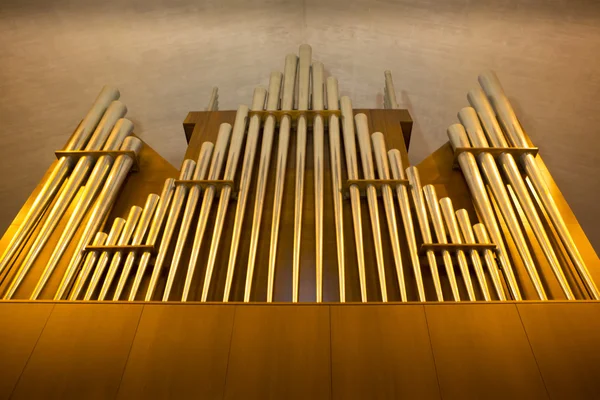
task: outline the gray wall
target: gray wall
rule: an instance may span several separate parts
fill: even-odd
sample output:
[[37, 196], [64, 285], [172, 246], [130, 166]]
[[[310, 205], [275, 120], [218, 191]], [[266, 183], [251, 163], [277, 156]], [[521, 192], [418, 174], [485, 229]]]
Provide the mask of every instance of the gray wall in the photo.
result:
[[220, 86], [220, 109], [231, 109], [250, 99], [254, 85], [266, 82], [271, 69], [282, 69], [284, 56], [305, 41], [313, 46], [314, 58], [324, 62], [328, 73], [338, 76], [342, 93], [352, 96], [356, 107], [379, 107], [384, 69], [393, 70], [401, 106], [409, 108], [416, 122], [410, 154], [412, 162], [417, 162], [446, 141], [445, 128], [456, 120], [456, 112], [466, 104], [466, 92], [476, 84], [477, 73], [490, 68], [497, 70], [525, 128], [538, 146], [558, 183], [595, 246], [600, 251], [600, 209], [597, 205], [600, 183], [597, 98], [600, 87], [600, 1], [537, 0], [519, 1], [508, 0], [492, 1], [446, 0], [432, 1], [322, 0], [196, 1], [190, 0], [28, 1], [9, 0], [0, 5], [0, 231], [7, 226], [54, 157], [53, 151], [61, 147], [103, 84], [117, 85], [138, 133], [173, 164], [179, 165], [186, 145], [180, 124], [188, 111], [204, 109], [212, 86]]

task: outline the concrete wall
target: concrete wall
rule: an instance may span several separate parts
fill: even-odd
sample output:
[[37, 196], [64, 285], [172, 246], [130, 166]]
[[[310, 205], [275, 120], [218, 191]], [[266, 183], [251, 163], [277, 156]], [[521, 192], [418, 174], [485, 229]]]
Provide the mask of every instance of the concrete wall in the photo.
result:
[[9, 0], [0, 5], [0, 230], [4, 230], [52, 160], [54, 150], [60, 148], [104, 83], [118, 86], [139, 134], [176, 166], [181, 162], [185, 147], [181, 123], [187, 112], [205, 108], [212, 85], [220, 88], [220, 109], [232, 109], [242, 102], [248, 103], [255, 84], [266, 84], [270, 70], [283, 68], [284, 56], [305, 42], [312, 45], [314, 58], [325, 62], [326, 72], [338, 76], [342, 93], [352, 96], [356, 107], [377, 107], [381, 104], [384, 69], [392, 69], [401, 105], [409, 109], [415, 120], [410, 160], [417, 162], [446, 141], [445, 127], [456, 121], [456, 112], [466, 104], [466, 92], [476, 84], [477, 73], [490, 68], [497, 70], [526, 130], [534, 140], [596, 249], [600, 251], [600, 207], [596, 205], [600, 187], [600, 140], [597, 133], [600, 121], [596, 100], [600, 89], [600, 3], [595, 1], [539, 0], [471, 1], [467, 0], [409, 1], [362, 0], [296, 1], [270, 0], [245, 1], [139, 0], [79, 1]]

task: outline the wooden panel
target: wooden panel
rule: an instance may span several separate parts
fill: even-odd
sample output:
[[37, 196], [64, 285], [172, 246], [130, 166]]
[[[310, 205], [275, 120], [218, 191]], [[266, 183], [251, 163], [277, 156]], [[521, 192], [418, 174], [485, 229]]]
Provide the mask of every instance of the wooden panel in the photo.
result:
[[186, 398], [205, 399], [222, 399], [223, 395], [235, 306], [199, 305], [148, 305], [144, 309], [117, 398], [128, 399], [140, 398], [147, 399], [182, 399]]
[[600, 349], [598, 345], [600, 341], [600, 303], [580, 303], [576, 305], [567, 303], [556, 304], [521, 304], [517, 305], [519, 312], [541, 372], [551, 397], [555, 399], [585, 399], [598, 398], [600, 391]]
[[331, 390], [329, 306], [237, 306], [229, 360], [225, 399], [252, 399], [329, 399]]
[[18, 399], [42, 398], [47, 399], [102, 399], [114, 397], [118, 388], [143, 307], [139, 305], [77, 304], [57, 304], [54, 309], [15, 390], [13, 398]]
[[331, 306], [332, 391], [334, 399], [440, 399], [435, 368], [423, 306]]
[[425, 309], [442, 397], [446, 399], [543, 399], [548, 398], [542, 379], [514, 304], [489, 304], [471, 305], [461, 304], [460, 306], [444, 305], [426, 305]]
[[0, 343], [0, 393], [0, 400], [9, 398], [38, 340], [54, 306], [53, 304], [42, 304], [24, 303], [18, 304], [2, 303], [0, 307]]

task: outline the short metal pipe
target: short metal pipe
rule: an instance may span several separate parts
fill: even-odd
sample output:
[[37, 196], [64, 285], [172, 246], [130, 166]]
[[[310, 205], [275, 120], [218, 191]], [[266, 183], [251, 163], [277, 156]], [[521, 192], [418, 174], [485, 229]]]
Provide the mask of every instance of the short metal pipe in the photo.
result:
[[[201, 298], [201, 301], [207, 301], [208, 293], [210, 286], [219, 244], [232, 189], [229, 186], [221, 189], [220, 196], [211, 244], [209, 254]], [[248, 110], [247, 106], [241, 105], [238, 110], [233, 128], [231, 143], [225, 168], [224, 180], [234, 180], [235, 174], [243, 142], [246, 132]], [[259, 98], [252, 99], [257, 101], [253, 103], [253, 109], [255, 110], [263, 107], [264, 101], [264, 96], [261, 102]]]
[[[493, 253], [491, 250], [487, 249], [488, 250], [484, 250], [484, 258], [488, 267], [489, 272], [497, 294], [499, 299], [503, 301], [507, 300], [502, 283], [497, 263]], [[491, 243], [490, 239], [487, 233], [486, 226], [482, 223], [478, 223], [472, 226], [478, 243], [483, 244], [487, 244]]]
[[[160, 197], [160, 199], [153, 217], [145, 244], [150, 245], [156, 245], [159, 236], [162, 232], [162, 227], [170, 207], [172, 198], [175, 190], [175, 179], [169, 178], [165, 182]], [[138, 264], [138, 268], [128, 296], [128, 301], [134, 301], [136, 297], [144, 275], [152, 254], [149, 250], [142, 253]], [[114, 295], [114, 299], [117, 300], [124, 289], [128, 276], [135, 261], [135, 253], [130, 253], [124, 265], [120, 280]]]
[[[471, 250], [470, 253], [472, 264], [477, 277], [485, 300], [487, 301], [491, 301], [491, 296], [479, 254], [476, 250]], [[455, 213], [458, 223], [466, 244], [476, 244], [476, 240], [473, 231], [467, 210], [463, 209], [459, 209]], [[496, 282], [497, 276], [497, 269], [494, 276], [492, 271], [489, 272], [496, 287], [501, 287], [500, 282]], [[505, 294], [501, 291], [502, 296]], [[500, 298], [502, 300], [506, 300], [505, 299]]]
[[[418, 169], [413, 166], [406, 168], [406, 174], [410, 184], [412, 196], [423, 242], [428, 244], [433, 243], [426, 206], [419, 174]], [[438, 270], [436, 256], [433, 250], [428, 250], [426, 254], [436, 292], [437, 300], [440, 301], [444, 301], [444, 298]], [[408, 229], [407, 223], [405, 219], [405, 229]], [[416, 242], [414, 251], [416, 256]], [[403, 220], [405, 217], [403, 213]], [[409, 215], [406, 216], [407, 220]]]
[[[97, 259], [99, 255], [99, 251], [89, 251], [87, 254], [80, 272], [75, 282], [69, 298], [72, 301], [77, 300], [86, 282], [93, 267], [96, 263]], [[103, 232], [98, 232], [94, 238], [92, 244], [95, 246], [100, 246], [105, 245], [107, 238], [107, 234]], [[123, 222], [124, 225], [124, 219]]]
[[[440, 199], [439, 203], [452, 243], [457, 244], [461, 244], [463, 243], [456, 218], [454, 212], [454, 208], [451, 199], [447, 197]], [[467, 260], [463, 251], [459, 249], [456, 253], [459, 265], [468, 295], [470, 301], [477, 301], [476, 297], [471, 279]], [[485, 299], [489, 301], [489, 293], [487, 293], [487, 286], [483, 284], [482, 289]]]
[[[356, 139], [354, 123], [354, 115], [350, 98], [346, 96], [341, 96], [340, 103], [342, 121], [343, 139], [348, 180], [358, 179], [358, 164], [356, 148]], [[361, 302], [367, 302], [366, 275], [365, 269], [363, 237], [362, 225], [360, 193], [359, 188], [355, 185], [351, 185], [349, 189], [352, 211], [355, 242], [357, 255], [357, 262], [361, 296]]]
[[[382, 191], [387, 222], [398, 281], [401, 301], [408, 302], [402, 261], [400, 245], [394, 205], [393, 193], [390, 185], [383, 185], [381, 189]], [[390, 176], [389, 165], [387, 157], [387, 151], [383, 134], [380, 132], [374, 132], [371, 136], [378, 175], [380, 179], [389, 180]]]
[[[110, 258], [110, 252], [103, 252], [100, 257], [93, 275], [83, 300], [89, 301], [93, 297], [105, 271]], [[132, 206], [123, 229], [116, 244], [118, 246], [123, 246], [128, 244], [132, 236], [137, 223], [142, 213], [141, 207], [137, 206]], [[120, 262], [120, 252], [113, 253], [113, 261], [117, 258]], [[105, 297], [98, 297], [98, 300], [103, 300]]]
[[[148, 286], [145, 297], [145, 301], [151, 301], [154, 295], [159, 278], [170, 246], [174, 231], [179, 221], [179, 216], [187, 195], [188, 187], [184, 185], [176, 186], [163, 234]], [[182, 164], [179, 177], [180, 180], [189, 180], [192, 176], [197, 163], [193, 160], [185, 159]]]
[[[209, 186], [205, 190], [195, 233], [183, 290], [182, 297], [182, 301], [187, 301], [191, 289], [191, 285], [207, 225], [210, 212], [215, 195], [215, 186]], [[219, 138], [226, 138], [229, 143], [232, 128], [230, 124], [226, 123], [222, 123], [219, 128], [217, 144], [219, 144], [219, 153], [215, 152], [212, 158], [208, 176], [208, 180], [216, 180], [220, 178], [227, 144], [224, 149], [219, 142]], [[238, 114], [236, 116], [236, 120], [239, 118], [245, 118], [246, 114]], [[247, 113], [247, 107], [245, 112]]]
[[[367, 196], [375, 249], [378, 275], [382, 299], [383, 302], [387, 302], [387, 290], [383, 252], [379, 219], [377, 192], [373, 185], [367, 185]], [[375, 179], [372, 152], [369, 136], [369, 131], [367, 118], [365, 114], [356, 114], [355, 121], [362, 163], [363, 174], [365, 179]]]
[[[434, 228], [438, 243], [447, 244], [447, 238], [442, 215], [440, 209], [434, 185], [427, 185], [423, 187], [424, 195]], [[449, 251], [445, 250], [441, 252], [446, 271], [449, 281], [454, 300], [456, 301], [460, 301], [460, 296], [456, 280], [452, 259]]]

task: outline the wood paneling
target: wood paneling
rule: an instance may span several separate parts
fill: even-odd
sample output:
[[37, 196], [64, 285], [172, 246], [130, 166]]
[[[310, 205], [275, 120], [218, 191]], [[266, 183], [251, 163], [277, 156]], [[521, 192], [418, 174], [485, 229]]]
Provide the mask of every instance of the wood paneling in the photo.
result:
[[117, 392], [143, 307], [139, 305], [77, 304], [57, 304], [54, 309], [13, 394], [14, 399], [104, 399], [114, 397]]
[[38, 340], [54, 306], [53, 304], [37, 304], [31, 303], [13, 304], [5, 303], [0, 305], [0, 359], [0, 400], [9, 398]]
[[468, 305], [459, 306], [445, 305], [426, 305], [425, 309], [441, 392], [443, 399], [548, 399], [547, 394], [515, 305], [511, 304], [490, 304]]
[[527, 334], [530, 343], [551, 398], [556, 399], [591, 399], [600, 397], [600, 303], [570, 304], [566, 302], [556, 304], [518, 304], [517, 307]]
[[199, 305], [147, 305], [144, 309], [118, 394], [119, 399], [223, 399], [225, 381], [235, 306]]
[[333, 399], [440, 399], [435, 367], [423, 306], [383, 306], [331, 306], [332, 386]]
[[237, 306], [226, 383], [226, 399], [303, 399], [329, 399], [331, 391], [330, 356], [330, 332], [329, 307], [316, 306]]

